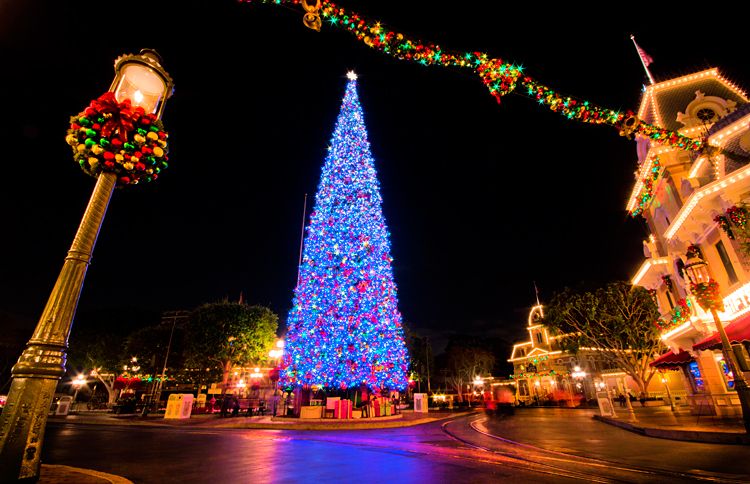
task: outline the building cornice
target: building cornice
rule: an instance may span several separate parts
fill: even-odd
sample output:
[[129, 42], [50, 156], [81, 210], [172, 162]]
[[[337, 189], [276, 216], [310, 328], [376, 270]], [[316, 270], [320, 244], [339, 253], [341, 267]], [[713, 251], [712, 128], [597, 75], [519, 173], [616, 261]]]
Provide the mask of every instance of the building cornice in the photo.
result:
[[708, 184], [692, 193], [678, 212], [676, 216], [664, 233], [666, 239], [671, 240], [676, 234], [693, 211], [701, 202], [710, 198], [710, 197], [750, 176], [750, 165], [747, 165], [729, 175]]

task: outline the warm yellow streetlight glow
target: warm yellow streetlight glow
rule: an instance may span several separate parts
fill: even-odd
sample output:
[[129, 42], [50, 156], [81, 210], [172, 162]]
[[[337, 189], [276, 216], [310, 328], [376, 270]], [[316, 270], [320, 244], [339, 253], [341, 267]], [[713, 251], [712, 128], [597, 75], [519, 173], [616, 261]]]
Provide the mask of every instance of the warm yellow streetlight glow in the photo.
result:
[[153, 69], [143, 64], [139, 64], [134, 63], [124, 68], [119, 82], [114, 91], [116, 100], [122, 103], [125, 99], [129, 99], [133, 105], [142, 107], [148, 113], [156, 113], [162, 102], [166, 88], [163, 78]]

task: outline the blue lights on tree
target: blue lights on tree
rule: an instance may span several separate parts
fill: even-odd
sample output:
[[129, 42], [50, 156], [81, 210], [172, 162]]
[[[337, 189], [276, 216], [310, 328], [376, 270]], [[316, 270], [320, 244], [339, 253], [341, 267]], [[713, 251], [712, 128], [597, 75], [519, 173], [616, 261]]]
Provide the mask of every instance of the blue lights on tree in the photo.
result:
[[359, 388], [363, 383], [372, 388], [404, 389], [407, 385], [408, 355], [404, 339], [401, 315], [397, 308], [397, 289], [392, 274], [389, 237], [381, 207], [382, 201], [361, 107], [358, 101], [356, 75], [350, 73], [346, 91], [323, 169], [314, 207], [307, 230], [299, 281], [287, 323], [288, 327], [281, 379], [283, 385], [319, 385], [331, 388]]

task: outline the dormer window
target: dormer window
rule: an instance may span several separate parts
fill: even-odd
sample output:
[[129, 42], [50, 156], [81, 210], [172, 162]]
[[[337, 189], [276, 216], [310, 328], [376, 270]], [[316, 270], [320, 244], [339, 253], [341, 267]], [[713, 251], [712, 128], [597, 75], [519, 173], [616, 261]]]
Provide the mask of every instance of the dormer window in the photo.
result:
[[711, 124], [717, 121], [721, 118], [734, 111], [736, 107], [736, 103], [730, 99], [726, 99], [716, 96], [706, 96], [702, 91], [696, 91], [694, 100], [689, 103], [684, 112], [678, 112], [676, 120], [687, 128], [696, 127], [703, 125]]

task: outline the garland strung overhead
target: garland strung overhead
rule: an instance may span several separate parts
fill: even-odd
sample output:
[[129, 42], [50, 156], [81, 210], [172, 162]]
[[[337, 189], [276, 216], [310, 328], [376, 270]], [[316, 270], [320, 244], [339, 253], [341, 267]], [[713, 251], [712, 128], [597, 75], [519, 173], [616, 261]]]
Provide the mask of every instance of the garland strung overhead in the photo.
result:
[[589, 102], [560, 94], [523, 73], [523, 67], [507, 63], [498, 58], [491, 58], [485, 53], [475, 51], [463, 52], [445, 50], [436, 44], [407, 38], [405, 35], [388, 29], [381, 24], [364, 18], [355, 12], [348, 11], [327, 0], [316, 0], [313, 6], [306, 0], [240, 0], [246, 3], [300, 4], [305, 11], [303, 21], [306, 26], [319, 31], [322, 24], [345, 29], [365, 44], [395, 58], [423, 64], [470, 69], [478, 76], [498, 102], [505, 95], [514, 91], [535, 99], [538, 103], [567, 118], [593, 124], [606, 124], [617, 128], [622, 136], [640, 135], [661, 144], [690, 151], [700, 151], [706, 145], [703, 140], [695, 139], [641, 121], [632, 111], [622, 112], [597, 106]]

